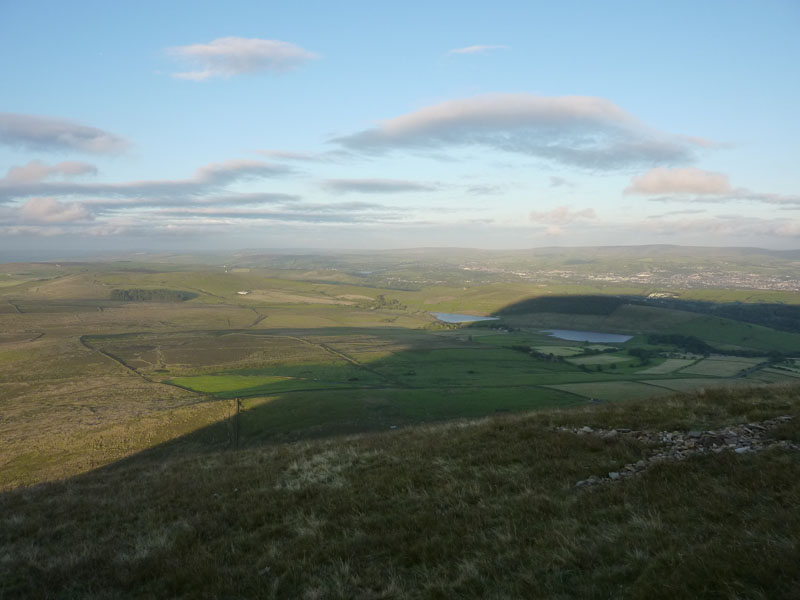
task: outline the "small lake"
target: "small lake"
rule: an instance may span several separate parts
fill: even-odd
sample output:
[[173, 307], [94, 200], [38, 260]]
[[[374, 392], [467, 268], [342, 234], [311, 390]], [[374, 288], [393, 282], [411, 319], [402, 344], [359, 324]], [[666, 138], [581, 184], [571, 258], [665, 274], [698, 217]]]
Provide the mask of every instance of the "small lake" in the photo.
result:
[[497, 320], [500, 318], [494, 317], [486, 317], [455, 313], [449, 313], [431, 312], [431, 314], [439, 320], [448, 323], [460, 323], [491, 320]]
[[542, 333], [546, 333], [553, 337], [560, 339], [571, 341], [576, 341], [598, 343], [622, 343], [632, 339], [633, 336], [607, 333], [571, 330], [549, 329], [551, 330], [542, 330]]

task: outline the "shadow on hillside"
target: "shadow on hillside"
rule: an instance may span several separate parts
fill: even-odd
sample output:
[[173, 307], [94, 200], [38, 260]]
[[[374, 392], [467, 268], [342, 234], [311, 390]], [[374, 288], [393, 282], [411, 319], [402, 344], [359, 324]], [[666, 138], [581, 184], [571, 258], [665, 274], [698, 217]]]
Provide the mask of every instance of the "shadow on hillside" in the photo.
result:
[[[517, 319], [529, 318], [539, 327], [535, 317], [563, 316], [564, 323], [552, 322], [549, 326], [558, 327], [569, 323], [572, 317], [608, 319], [623, 306], [632, 304], [649, 305], [640, 297], [590, 296], [545, 296], [508, 304], [493, 314], [501, 319], [426, 331], [398, 328], [353, 328], [343, 327], [316, 329], [242, 330], [195, 332], [217, 337], [237, 333], [255, 336], [291, 336], [321, 340], [339, 336], [370, 337], [386, 343], [388, 355], [358, 365], [341, 355], [336, 368], [325, 365], [327, 380], [335, 385], [316, 385], [316, 389], [281, 391], [265, 388], [243, 400], [237, 417], [235, 397], [207, 401], [225, 406], [230, 417], [91, 471], [107, 471], [149, 462], [157, 462], [173, 456], [185, 456], [359, 433], [379, 432], [410, 425], [548, 407], [585, 404], [586, 400], [564, 392], [542, 388], [532, 378], [526, 380], [522, 375], [559, 369], [580, 372], [577, 368], [561, 363], [547, 363], [529, 355], [471, 339], [471, 335], [486, 327], [503, 327]], [[768, 318], [771, 308], [750, 310], [752, 315]], [[474, 357], [464, 353], [447, 358], [447, 353], [454, 350], [473, 350]], [[321, 365], [307, 365], [311, 373]], [[610, 374], [592, 375], [604, 379]]]
[[552, 296], [542, 296], [525, 299], [508, 305], [494, 312], [493, 316], [500, 317], [523, 314], [540, 313], [595, 315], [607, 316], [625, 304], [630, 303], [631, 300], [616, 296], [582, 295], [556, 295]]
[[631, 295], [608, 296], [602, 295], [565, 295], [543, 296], [530, 298], [510, 304], [496, 311], [492, 316], [503, 317], [527, 314], [546, 313], [581, 315], [609, 316], [626, 304], [630, 305], [675, 310], [733, 320], [758, 325], [785, 332], [800, 333], [800, 306], [774, 303], [716, 302], [679, 298], [660, 294], [651, 296]]
[[[385, 432], [411, 425], [526, 411], [542, 408], [586, 404], [586, 400], [569, 393], [539, 387], [535, 380], [538, 375], [574, 371], [580, 375], [577, 368], [561, 363], [548, 363], [499, 345], [474, 342], [466, 330], [417, 331], [398, 328], [381, 330], [373, 329], [332, 328], [328, 329], [280, 330], [280, 334], [321, 339], [345, 335], [375, 338], [377, 343], [399, 343], [400, 348], [376, 360], [354, 364], [341, 356], [333, 370], [330, 365], [305, 365], [312, 377], [316, 368], [323, 372], [327, 383], [309, 379], [310, 389], [271, 391], [269, 385], [224, 393], [222, 397], [207, 401], [222, 406], [229, 417], [100, 468], [104, 470], [122, 468], [145, 461], [160, 461], [173, 456], [185, 456], [362, 433]], [[261, 330], [247, 335], [273, 335], [274, 330]], [[240, 397], [238, 416], [236, 394]]]

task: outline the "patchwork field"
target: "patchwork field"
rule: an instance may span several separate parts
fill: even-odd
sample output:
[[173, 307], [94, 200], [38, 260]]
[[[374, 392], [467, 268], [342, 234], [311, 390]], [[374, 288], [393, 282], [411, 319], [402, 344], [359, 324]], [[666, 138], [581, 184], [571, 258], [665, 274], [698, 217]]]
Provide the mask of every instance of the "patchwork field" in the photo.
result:
[[628, 355], [613, 353], [609, 353], [607, 354], [601, 354], [584, 356], [569, 358], [567, 362], [577, 365], [603, 365], [618, 364], [635, 360]]
[[751, 361], [721, 360], [711, 358], [707, 358], [696, 363], [681, 370], [682, 375], [683, 374], [724, 377], [730, 377], [735, 376], [759, 363]]
[[[429, 314], [430, 310], [487, 314], [536, 294], [555, 291], [524, 283], [447, 284], [429, 283], [412, 290], [362, 285], [360, 276], [325, 270], [211, 269], [177, 264], [109, 263], [67, 265], [23, 265], [0, 285], [0, 488], [13, 487], [89, 470], [139, 452], [171, 448], [217, 448], [386, 429], [445, 419], [485, 416], [503, 412], [652, 397], [702, 387], [796, 380], [794, 372], [768, 368], [767, 357], [712, 356], [698, 362], [684, 350], [647, 343], [648, 333], [702, 331], [708, 344], [733, 344], [757, 355], [774, 340], [782, 348], [800, 349], [800, 335], [677, 310], [622, 304], [608, 314], [540, 313], [507, 315], [500, 320], [460, 326], [440, 323]], [[548, 327], [629, 334], [635, 337], [624, 344], [589, 344], [559, 340], [540, 332]], [[112, 290], [134, 290], [125, 298], [167, 292], [183, 301], [112, 301]], [[643, 365], [641, 351], [650, 354]]]
[[659, 374], [657, 375], [672, 373], [696, 362], [695, 360], [689, 359], [682, 359], [668, 358], [661, 363], [639, 371], [640, 375]]

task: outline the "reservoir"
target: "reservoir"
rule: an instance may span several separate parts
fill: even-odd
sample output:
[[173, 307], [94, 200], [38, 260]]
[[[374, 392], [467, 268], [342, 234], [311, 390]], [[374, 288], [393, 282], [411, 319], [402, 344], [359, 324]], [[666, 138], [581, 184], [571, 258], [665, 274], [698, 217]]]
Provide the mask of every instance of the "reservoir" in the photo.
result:
[[448, 323], [461, 323], [491, 320], [497, 320], [500, 318], [494, 317], [486, 317], [455, 313], [449, 313], [431, 312], [431, 314], [439, 320]]
[[634, 336], [606, 333], [585, 331], [567, 330], [553, 329], [551, 330], [543, 330], [542, 333], [546, 333], [553, 337], [565, 340], [598, 343], [622, 343], [629, 340]]

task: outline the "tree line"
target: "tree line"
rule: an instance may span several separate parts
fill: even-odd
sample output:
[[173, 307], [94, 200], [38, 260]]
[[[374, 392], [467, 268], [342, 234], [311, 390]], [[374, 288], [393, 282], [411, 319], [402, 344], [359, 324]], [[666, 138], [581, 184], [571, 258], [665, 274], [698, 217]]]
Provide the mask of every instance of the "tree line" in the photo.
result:
[[164, 289], [140, 289], [115, 289], [111, 291], [110, 300], [133, 302], [182, 302], [197, 297], [197, 294], [190, 292], [178, 290]]

